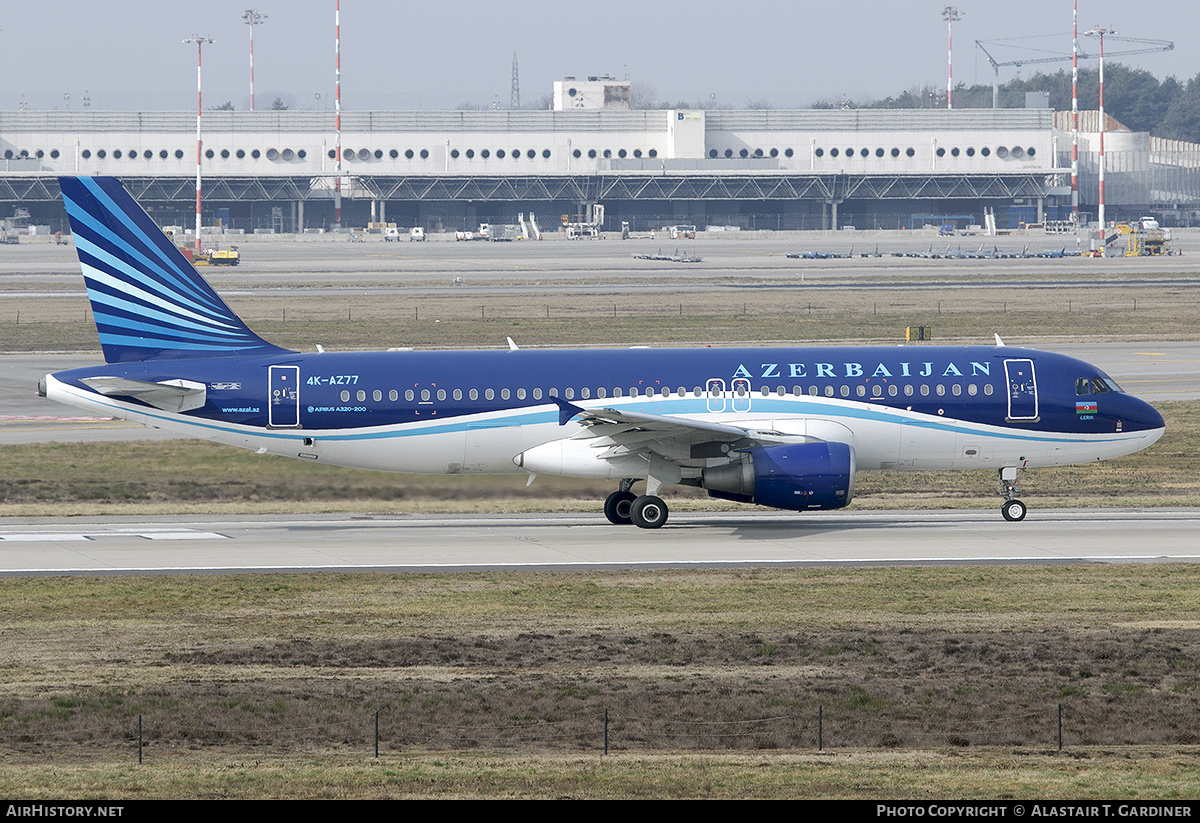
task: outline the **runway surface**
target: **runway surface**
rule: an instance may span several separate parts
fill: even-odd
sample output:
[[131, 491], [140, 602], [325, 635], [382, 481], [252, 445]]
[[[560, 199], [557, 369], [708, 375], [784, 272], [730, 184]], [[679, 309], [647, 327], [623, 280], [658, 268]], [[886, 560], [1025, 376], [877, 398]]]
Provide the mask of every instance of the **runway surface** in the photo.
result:
[[1023, 523], [1006, 523], [996, 511], [907, 512], [891, 511], [799, 515], [788, 513], [676, 513], [661, 531], [610, 526], [600, 515], [349, 517], [298, 517], [12, 518], [0, 523], [0, 576], [194, 573], [380, 571], [415, 573], [498, 570], [528, 571], [837, 566], [896, 564], [990, 564], [1200, 562], [1200, 509], [1146, 510], [1034, 510]]

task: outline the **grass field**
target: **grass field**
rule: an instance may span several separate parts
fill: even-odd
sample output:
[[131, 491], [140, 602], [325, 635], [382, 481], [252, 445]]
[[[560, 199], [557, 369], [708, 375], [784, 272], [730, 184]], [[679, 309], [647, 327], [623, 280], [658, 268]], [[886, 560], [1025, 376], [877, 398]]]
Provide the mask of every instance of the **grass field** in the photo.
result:
[[[230, 305], [257, 333], [279, 345], [312, 352], [317, 343], [329, 350], [376, 349], [383, 347], [456, 348], [504, 347], [506, 335], [526, 347], [584, 345], [588, 346], [777, 344], [819, 341], [903, 342], [906, 326], [932, 326], [936, 342], [991, 344], [994, 331], [1011, 344], [1050, 339], [1195, 339], [1200, 329], [1193, 319], [1200, 314], [1200, 296], [1189, 286], [1139, 286], [1135, 300], [1127, 290], [1064, 285], [1057, 288], [980, 289], [976, 288], [781, 288], [777, 281], [761, 281], [730, 288], [703, 287], [645, 294], [613, 295], [614, 287], [597, 285], [594, 292], [530, 294], [517, 290], [482, 294], [383, 294], [308, 296], [257, 294], [230, 296]], [[99, 349], [84, 295], [6, 298], [0, 311], [0, 338], [6, 351], [70, 351]]]
[[[1195, 718], [1200, 706], [1200, 667], [1195, 658], [1200, 569], [1194, 566], [1102, 566], [441, 575], [255, 575], [1, 580], [0, 793], [9, 798], [94, 797], [1023, 797], [1144, 798], [1196, 797], [1200, 790]], [[143, 717], [145, 763], [136, 765], [137, 717]], [[1057, 706], [1063, 706], [1063, 752], [1057, 749]], [[604, 711], [608, 710], [610, 754], [602, 756]], [[379, 716], [381, 757], [373, 758], [375, 713]], [[817, 751], [817, 710], [823, 713], [823, 751]]]

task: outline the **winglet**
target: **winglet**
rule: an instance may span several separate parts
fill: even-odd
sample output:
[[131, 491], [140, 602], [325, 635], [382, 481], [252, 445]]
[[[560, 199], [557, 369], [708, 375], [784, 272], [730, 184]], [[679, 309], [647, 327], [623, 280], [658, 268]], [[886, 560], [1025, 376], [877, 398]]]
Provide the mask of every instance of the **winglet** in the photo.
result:
[[559, 408], [559, 425], [564, 426], [574, 417], [579, 414], [585, 412], [584, 408], [575, 405], [557, 396], [553, 396], [550, 398]]
[[1004, 343], [998, 333], [994, 333], [995, 342], [997, 347], [1005, 347], [1006, 344]]

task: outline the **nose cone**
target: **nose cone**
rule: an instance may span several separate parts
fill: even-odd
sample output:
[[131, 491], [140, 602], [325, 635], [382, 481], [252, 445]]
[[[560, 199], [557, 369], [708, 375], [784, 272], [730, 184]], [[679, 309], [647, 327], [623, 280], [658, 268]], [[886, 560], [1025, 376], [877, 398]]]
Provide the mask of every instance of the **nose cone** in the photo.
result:
[[1129, 398], [1128, 411], [1123, 410], [1127, 430], [1146, 431], [1161, 430], [1165, 428], [1165, 422], [1160, 412], [1146, 402], [1133, 397]]
[[1125, 395], [1120, 397], [1120, 402], [1110, 408], [1114, 421], [1120, 421], [1120, 431], [1138, 435], [1136, 450], [1143, 449], [1158, 441], [1165, 432], [1165, 422], [1160, 412], [1148, 403], [1135, 397]]

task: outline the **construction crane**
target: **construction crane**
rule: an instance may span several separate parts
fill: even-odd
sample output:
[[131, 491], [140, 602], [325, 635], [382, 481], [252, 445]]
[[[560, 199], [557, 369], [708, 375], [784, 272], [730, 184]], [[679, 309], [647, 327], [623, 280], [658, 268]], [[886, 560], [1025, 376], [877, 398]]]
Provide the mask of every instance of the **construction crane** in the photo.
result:
[[[1003, 61], [997, 61], [985, 46], [1011, 47], [1016, 41], [1032, 39], [1031, 37], [984, 41], [975, 40], [977, 49], [982, 52], [993, 70], [993, 109], [998, 108], [999, 70], [1000, 66], [1013, 66], [1020, 67], [1026, 65], [1068, 61], [1072, 61], [1072, 54], [1057, 54], [1053, 56]], [[1107, 40], [1144, 46], [1139, 48], [1131, 48], [1115, 52], [1110, 51], [1106, 56], [1110, 58], [1173, 50], [1175, 45], [1172, 41], [1109, 35]], [[1098, 56], [1085, 53], [1081, 48], [1078, 55], [1079, 59], [1088, 59]], [[1068, 35], [1048, 35], [1055, 37]]]

